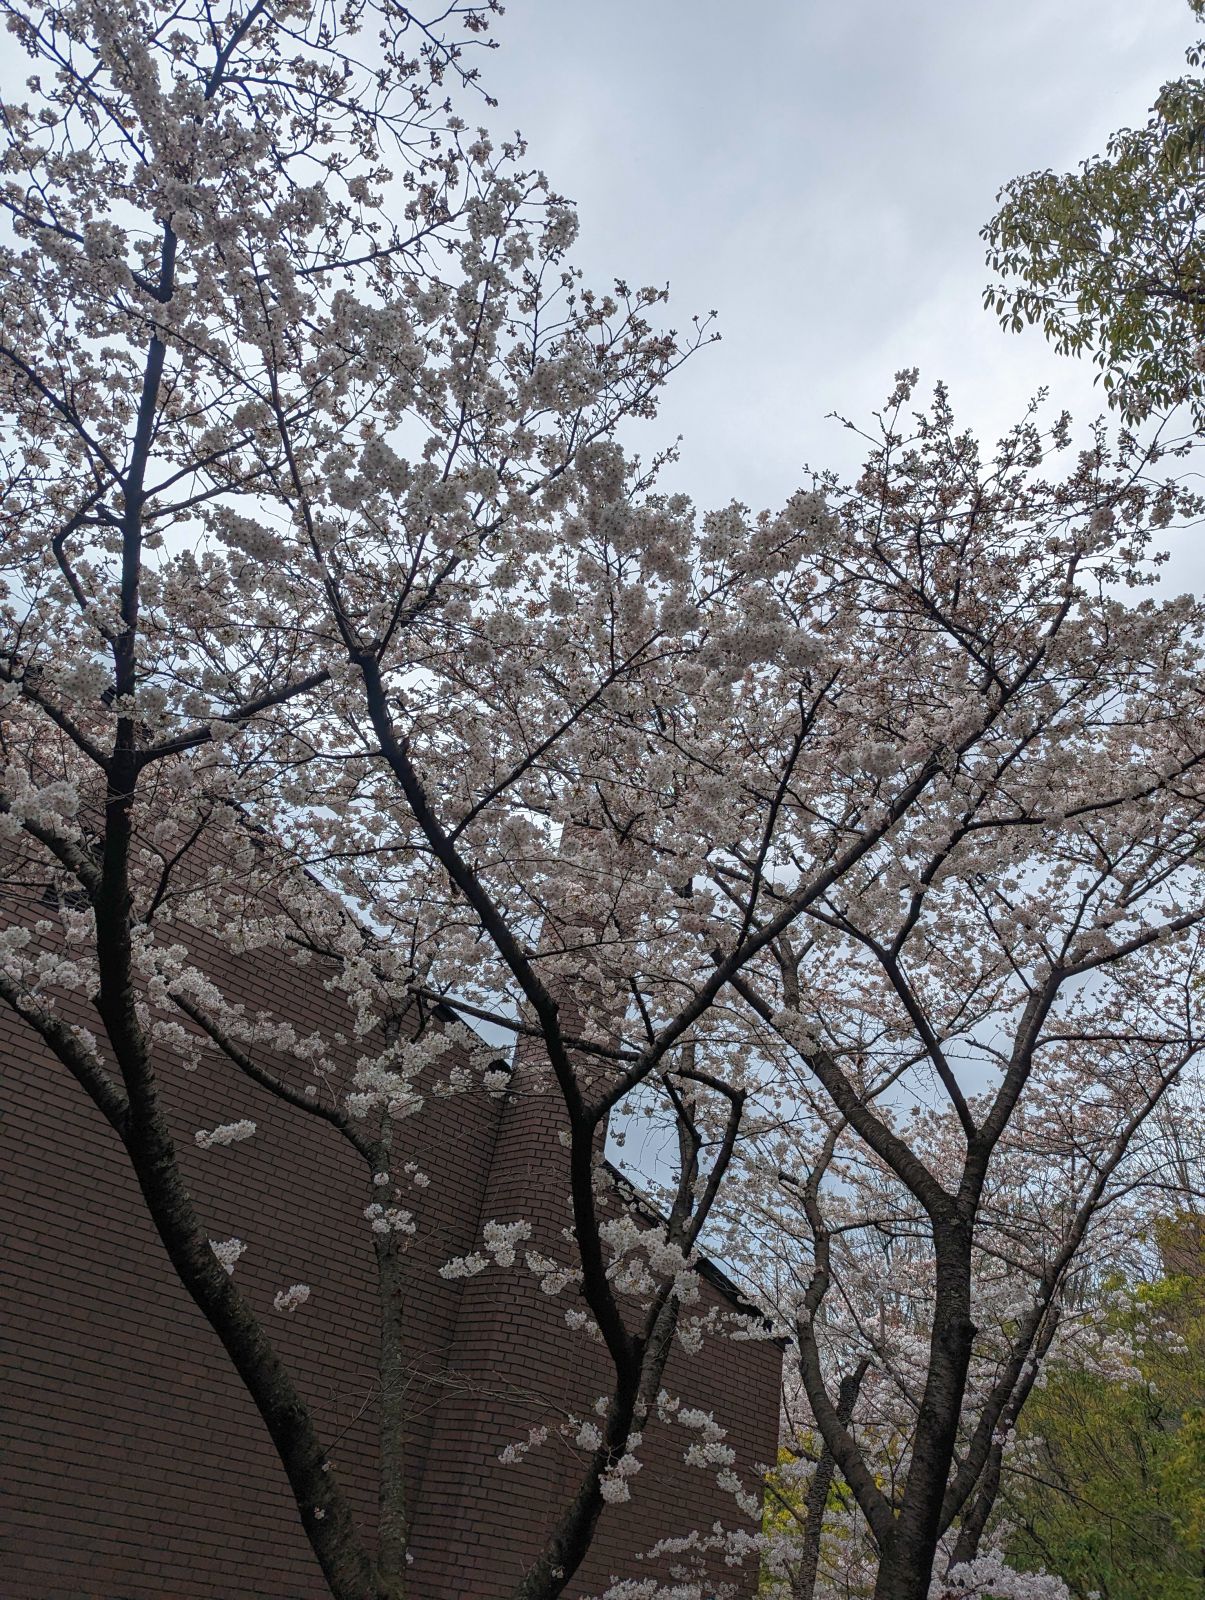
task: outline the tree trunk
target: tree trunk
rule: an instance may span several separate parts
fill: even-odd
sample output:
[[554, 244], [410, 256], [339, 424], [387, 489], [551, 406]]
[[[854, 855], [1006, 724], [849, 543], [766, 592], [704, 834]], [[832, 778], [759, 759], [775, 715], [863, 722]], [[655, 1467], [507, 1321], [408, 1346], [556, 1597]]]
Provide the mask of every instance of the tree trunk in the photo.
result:
[[638, 1364], [631, 1370], [618, 1372], [615, 1391], [605, 1424], [603, 1444], [589, 1464], [570, 1505], [566, 1508], [541, 1554], [513, 1593], [512, 1600], [558, 1600], [588, 1553], [603, 1506], [600, 1483], [607, 1464], [624, 1453], [633, 1429], [646, 1430], [668, 1360], [681, 1304], [671, 1293], [651, 1310]]
[[972, 1502], [963, 1517], [950, 1561], [951, 1566], [971, 1562], [977, 1557], [983, 1533], [999, 1492], [1003, 1450], [1002, 1443], [993, 1442]]
[[608, 1461], [622, 1454], [633, 1425], [638, 1386], [634, 1374], [629, 1380], [618, 1383], [605, 1426], [604, 1444], [594, 1455], [570, 1504], [560, 1518], [543, 1551], [514, 1590], [512, 1600], [557, 1600], [581, 1564], [590, 1547], [602, 1508], [601, 1480]]
[[[993, 1440], [968, 1509], [964, 1512], [950, 1565], [968, 1563], [977, 1557], [982, 1537], [1000, 1491], [1004, 1444], [1001, 1436]], [[1032, 1390], [1061, 1320], [1061, 1306], [1052, 1303], [1045, 1317], [1032, 1352], [1007, 1404], [1002, 1410], [999, 1425], [1002, 1435], [1014, 1428]]]
[[941, 1529], [942, 1507], [951, 1468], [975, 1328], [970, 1317], [971, 1228], [946, 1222], [934, 1227], [937, 1252], [936, 1306], [930, 1343], [929, 1368], [913, 1440], [911, 1458], [897, 1517], [887, 1539], [881, 1542], [879, 1570], [873, 1600], [927, 1600]]
[[381, 1392], [379, 1415], [379, 1454], [377, 1571], [380, 1582], [394, 1600], [405, 1600], [409, 1528], [405, 1486], [406, 1442], [405, 1438], [407, 1379], [403, 1341], [404, 1287], [395, 1234], [373, 1235], [378, 1273], [380, 1323], [378, 1373]]
[[[805, 1503], [805, 1520], [801, 1557], [791, 1588], [792, 1600], [813, 1600], [818, 1573], [821, 1539], [828, 1496], [835, 1474], [836, 1462], [827, 1445], [822, 1452], [811, 1481]], [[848, 1425], [869, 1362], [863, 1358], [852, 1373], [846, 1375], [840, 1382], [836, 1415], [843, 1425]]]
[[179, 1279], [221, 1341], [258, 1410], [289, 1479], [303, 1527], [334, 1600], [401, 1600], [388, 1585], [379, 1584], [373, 1561], [364, 1548], [348, 1503], [329, 1464], [312, 1416], [268, 1336], [215, 1257], [178, 1166], [173, 1139], [161, 1107], [153, 1057], [139, 1019], [130, 916], [131, 813], [138, 772], [133, 754], [133, 724], [119, 719], [115, 753], [109, 768], [101, 889], [94, 899], [100, 986], [94, 1001], [122, 1076], [129, 1107], [123, 1141], [150, 1216]]

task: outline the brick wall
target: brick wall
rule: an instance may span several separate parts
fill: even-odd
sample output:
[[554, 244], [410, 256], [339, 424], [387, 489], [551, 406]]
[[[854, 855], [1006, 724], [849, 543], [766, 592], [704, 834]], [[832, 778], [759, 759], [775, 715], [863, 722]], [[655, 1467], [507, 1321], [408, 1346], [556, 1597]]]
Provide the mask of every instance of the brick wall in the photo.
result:
[[[326, 1594], [274, 1451], [217, 1340], [172, 1274], [115, 1136], [70, 1078], [16, 1019], [0, 1007], [0, 1219], [5, 1267], [0, 1286], [0, 1359], [5, 1375], [0, 1425], [0, 1591], [7, 1600], [316, 1600]], [[438, 1264], [473, 1248], [485, 1218], [535, 1217], [539, 1247], [555, 1255], [567, 1214], [550, 1102], [519, 1086], [505, 1102], [477, 1092], [432, 1104], [400, 1127], [431, 1183], [404, 1200], [420, 1225], [407, 1257], [407, 1322], [413, 1378], [409, 1497], [415, 1509], [414, 1600], [504, 1596], [539, 1543], [554, 1506], [574, 1478], [571, 1452], [553, 1441], [517, 1466], [501, 1467], [497, 1453], [554, 1405], [582, 1414], [607, 1385], [601, 1349], [566, 1330], [563, 1310], [520, 1271], [493, 1270], [471, 1280], [441, 1280]], [[212, 1237], [247, 1241], [236, 1280], [269, 1325], [314, 1410], [336, 1467], [366, 1527], [374, 1520], [374, 1264], [362, 1207], [373, 1197], [361, 1163], [333, 1129], [280, 1106], [212, 1054], [197, 1072], [164, 1071], [164, 1091], [186, 1177]], [[658, 1538], [738, 1514], [709, 1476], [681, 1464], [686, 1435], [650, 1430], [631, 1504], [606, 1510], [591, 1558], [570, 1593], [595, 1594], [611, 1573], [641, 1573], [631, 1558]], [[665, 1385], [730, 1426], [742, 1471], [774, 1454], [779, 1353], [772, 1345], [713, 1342], [690, 1364], [675, 1356]], [[312, 974], [271, 958], [236, 959], [211, 940], [197, 955], [228, 992], [307, 1029], [337, 1027], [332, 1000]], [[255, 1139], [231, 1148], [197, 1149], [193, 1130], [246, 1117], [258, 1123]], [[312, 1299], [289, 1318], [271, 1310], [274, 1291], [298, 1280], [312, 1285]], [[729, 1303], [710, 1281], [703, 1292], [717, 1306]], [[92, 1023], [81, 1000], [75, 1020]], [[21, 914], [10, 898], [0, 915]]]
[[[440, 1411], [423, 1497], [451, 1509], [444, 1527], [427, 1522], [415, 1544], [418, 1600], [464, 1595], [505, 1595], [523, 1572], [551, 1508], [571, 1494], [580, 1467], [577, 1452], [554, 1437], [513, 1465], [498, 1461], [504, 1447], [567, 1414], [592, 1417], [594, 1399], [609, 1392], [612, 1371], [604, 1348], [584, 1334], [570, 1332], [563, 1317], [569, 1297], [546, 1297], [532, 1275], [517, 1265], [468, 1279], [448, 1363], [463, 1387]], [[669, 1576], [670, 1561], [638, 1562], [633, 1559], [660, 1539], [687, 1535], [691, 1529], [742, 1523], [736, 1504], [716, 1486], [713, 1474], [686, 1466], [682, 1457], [695, 1434], [653, 1422], [647, 1427], [629, 1503], [605, 1509], [588, 1556], [567, 1593], [573, 1597], [599, 1594], [612, 1576]], [[563, 1231], [571, 1224], [567, 1152], [557, 1137], [562, 1121], [554, 1091], [521, 1046], [484, 1196], [484, 1216], [502, 1221], [526, 1218], [534, 1228], [529, 1246], [554, 1259], [570, 1259]], [[753, 1464], [773, 1459], [776, 1444], [780, 1364], [778, 1347], [764, 1343], [734, 1344], [720, 1338], [691, 1359], [676, 1346], [664, 1376], [664, 1388], [686, 1405], [714, 1412], [736, 1450], [738, 1468], [751, 1486]], [[733, 1310], [733, 1300], [711, 1281], [701, 1281], [701, 1298], [687, 1314]], [[713, 1560], [712, 1576], [751, 1593], [756, 1575], [750, 1570], [741, 1576]], [[624, 1203], [622, 1188], [615, 1186], [615, 1205]]]

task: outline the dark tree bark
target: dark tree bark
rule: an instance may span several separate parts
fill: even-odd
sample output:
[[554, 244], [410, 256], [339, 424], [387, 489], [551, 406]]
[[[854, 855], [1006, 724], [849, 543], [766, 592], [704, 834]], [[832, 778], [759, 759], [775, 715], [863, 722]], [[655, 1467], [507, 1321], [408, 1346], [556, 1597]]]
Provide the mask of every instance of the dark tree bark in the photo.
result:
[[[792, 1600], [814, 1600], [825, 1511], [836, 1468], [835, 1457], [825, 1445], [815, 1469], [805, 1502], [805, 1519], [800, 1561], [792, 1582]], [[853, 1372], [843, 1377], [840, 1383], [836, 1410], [838, 1419], [846, 1427], [850, 1422], [863, 1379], [869, 1366], [869, 1359], [862, 1359]]]
[[1005, 1435], [1015, 1426], [1032, 1390], [1042, 1363], [1051, 1345], [1060, 1320], [1060, 1311], [1058, 1305], [1051, 1307], [1043, 1321], [1030, 1358], [1003, 1411], [973, 1496], [964, 1511], [951, 1559], [951, 1565], [968, 1563], [977, 1557], [984, 1532], [1000, 1492]]
[[913, 1439], [910, 1462], [899, 1509], [886, 1539], [880, 1541], [880, 1563], [873, 1600], [926, 1600], [941, 1527], [942, 1512], [961, 1413], [971, 1351], [976, 1329], [970, 1317], [971, 1230], [968, 1225], [946, 1221], [933, 1229], [937, 1246], [936, 1301], [928, 1373]]

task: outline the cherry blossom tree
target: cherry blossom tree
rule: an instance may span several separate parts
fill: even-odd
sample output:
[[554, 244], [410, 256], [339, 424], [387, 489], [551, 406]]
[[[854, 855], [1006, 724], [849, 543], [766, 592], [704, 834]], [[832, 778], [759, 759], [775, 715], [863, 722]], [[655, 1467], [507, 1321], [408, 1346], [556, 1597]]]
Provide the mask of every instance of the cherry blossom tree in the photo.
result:
[[[1001, 1140], [974, 1237], [972, 1264], [976, 1332], [959, 1426], [959, 1467], [979, 1471], [972, 1493], [943, 1533], [937, 1570], [962, 1579], [979, 1559], [998, 1555], [997, 1509], [1003, 1486], [1026, 1465], [1014, 1459], [1014, 1439], [1028, 1399], [1045, 1385], [1048, 1371], [1088, 1371], [1107, 1382], [1133, 1378], [1135, 1354], [1101, 1316], [1115, 1284], [1150, 1276], [1152, 1244], [1169, 1207], [1195, 1205], [1200, 1171], [1187, 1165], [1178, 1123], [1190, 1129], [1199, 1110], [1199, 1080], [1183, 1047], [1171, 1050], [1148, 1077], [1146, 1099], [1108, 1104], [1086, 1078], [1078, 1093], [1035, 1079], [1031, 1097]], [[787, 1322], [809, 1284], [818, 1243], [829, 1252], [830, 1284], [815, 1325], [827, 1386], [877, 1481], [898, 1488], [923, 1387], [934, 1297], [934, 1257], [927, 1217], [903, 1187], [830, 1116], [823, 1140], [802, 1141], [796, 1115], [783, 1166], [784, 1142], [778, 1131], [764, 1160], [777, 1160], [776, 1180], [760, 1200], [755, 1184], [731, 1240], [735, 1256], [760, 1204], [766, 1217], [743, 1247], [751, 1282], [760, 1274], [769, 1306]], [[779, 1508], [767, 1560], [793, 1599], [872, 1589], [878, 1553], [868, 1527], [814, 1426], [806, 1386], [797, 1373], [787, 1385], [787, 1445], [770, 1489]], [[908, 1109], [913, 1145], [948, 1189], [955, 1189], [961, 1163], [960, 1129], [949, 1113], [937, 1114], [923, 1099]], [[727, 1198], [735, 1212], [739, 1184]]]
[[[709, 332], [655, 328], [656, 290], [591, 292], [567, 263], [575, 217], [514, 143], [468, 132], [452, 104], [476, 92], [467, 54], [491, 7], [456, 5], [426, 26], [386, 0], [354, 6], [6, 0], [9, 29], [34, 66], [25, 101], [3, 106], [0, 392], [4, 409], [3, 818], [6, 873], [41, 897], [6, 933], [0, 994], [102, 1112], [127, 1155], [170, 1262], [258, 1407], [335, 1600], [398, 1600], [407, 1587], [399, 1267], [409, 1220], [390, 1192], [393, 1128], [421, 1104], [452, 1037], [487, 1081], [493, 1054], [431, 1019], [433, 1005], [519, 1034], [556, 1099], [567, 1158], [572, 1245], [527, 1265], [605, 1347], [613, 1379], [597, 1422], [576, 1429], [581, 1468], [516, 1596], [553, 1597], [574, 1578], [603, 1515], [620, 1515], [646, 1432], [664, 1426], [743, 1503], [718, 1423], [676, 1407], [661, 1385], [670, 1349], [707, 1336], [689, 1305], [703, 1232], [733, 1177], [775, 1185], [763, 1159], [768, 1125], [805, 1088], [823, 1124], [900, 1191], [928, 1231], [933, 1305], [915, 1356], [914, 1407], [895, 1483], [880, 1487], [826, 1382], [819, 1324], [833, 1278], [832, 1238], [812, 1193], [812, 1266], [792, 1322], [814, 1422], [873, 1535], [879, 1600], [925, 1597], [942, 1532], [971, 1501], [1019, 1378], [990, 1390], [963, 1456], [959, 1432], [990, 1267], [974, 1249], [1014, 1132], [1082, 1105], [1081, 1144], [1100, 1170], [1194, 1055], [1201, 811], [1200, 612], [1194, 601], [1143, 597], [1152, 534], [1191, 506], [1132, 444], [1069, 455], [1068, 430], [1025, 419], [988, 462], [955, 426], [946, 395], [909, 422], [913, 375], [901, 375], [857, 485], [811, 480], [779, 512], [697, 511], [616, 439]], [[185, 1187], [162, 1107], [161, 1084], [205, 1043], [292, 1111], [334, 1127], [364, 1169], [381, 1307], [381, 1524], [374, 1542], [358, 1526], [293, 1376], [237, 1285], [241, 1239], [213, 1242]], [[280, 944], [316, 958], [354, 1016], [358, 1056], [345, 1082], [325, 1042], [245, 1011], [189, 953], [197, 932], [232, 927], [249, 949]], [[609, 1212], [599, 1166], [607, 1123], [646, 1113], [671, 1131], [660, 1226], [635, 1229]], [[955, 1165], [888, 1095], [920, 1072], [948, 1099], [962, 1145]], [[515, 1259], [522, 1217], [495, 1220], [459, 1274]], [[1053, 1220], [1042, 1271], [1058, 1288], [1083, 1237]], [[999, 1360], [1021, 1372], [1042, 1333], [1044, 1310]], [[198, 1130], [237, 1157], [246, 1124]], [[306, 1302], [299, 1283], [280, 1289], [282, 1314]], [[273, 1062], [305, 1066], [313, 1093]], [[811, 1176], [782, 1160], [807, 1202]], [[69, 1009], [93, 999], [95, 1032]]]
[[[779, 1281], [771, 1299], [797, 1335], [802, 1426], [815, 1425], [823, 1445], [810, 1481], [823, 1487], [836, 1466], [855, 1499], [873, 1542], [877, 1594], [922, 1594], [933, 1538], [948, 1538], [952, 1564], [973, 1562], [996, 1496], [1005, 1445], [1056, 1335], [1071, 1336], [1076, 1282], [1140, 1234], [1142, 1214], [1123, 1215], [1173, 1181], [1178, 1156], [1159, 1121], [1191, 1076], [1199, 1045], [1199, 890], [1163, 898], [1180, 869], [1196, 878], [1196, 823], [1159, 861], [1121, 841], [1078, 784], [1094, 782], [1079, 746], [1057, 806], [1057, 827], [1013, 830], [1028, 805], [1006, 779], [1016, 810], [997, 812], [975, 782], [930, 818], [915, 848], [900, 829], [890, 855], [860, 882], [843, 880], [808, 911], [808, 935], [779, 942], [776, 993], [747, 988], [746, 998], [761, 1017], [781, 1099], [754, 1170], [763, 1186], [736, 1202], [741, 1226], [761, 1208], [752, 1279], [773, 1260]], [[889, 477], [891, 449], [880, 452], [876, 491], [894, 481], [893, 505], [915, 504], [933, 437], [922, 429], [922, 449]], [[826, 1490], [809, 1497], [793, 1593], [812, 1593]], [[931, 1494], [924, 1544], [908, 1535], [920, 1494]], [[936, 1449], [926, 1431], [941, 1416], [959, 1438]], [[943, 1404], [944, 1384], [953, 1383], [959, 1404]], [[991, 502], [976, 483], [979, 514]]]

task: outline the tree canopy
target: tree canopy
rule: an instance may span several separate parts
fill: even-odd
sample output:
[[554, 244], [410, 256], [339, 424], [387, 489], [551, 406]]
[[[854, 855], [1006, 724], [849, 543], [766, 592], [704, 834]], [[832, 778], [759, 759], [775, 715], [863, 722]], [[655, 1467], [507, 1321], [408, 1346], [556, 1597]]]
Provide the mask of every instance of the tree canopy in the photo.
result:
[[[1200, 75], [1205, 46], [1198, 44], [1187, 52], [1192, 73], [1164, 84], [1145, 124], [1113, 133], [1103, 155], [1086, 158], [1076, 172], [1057, 174], [1049, 169], [1016, 177], [1000, 191], [1001, 208], [983, 230], [991, 270], [1000, 276], [985, 292], [985, 304], [998, 313], [1002, 326], [1016, 332], [1037, 324], [1060, 353], [1092, 357], [1111, 402], [1131, 422], [1185, 403], [1199, 428], [1205, 417], [1205, 84]], [[1188, 0], [1197, 17], [1205, 15], [1201, 0]]]

